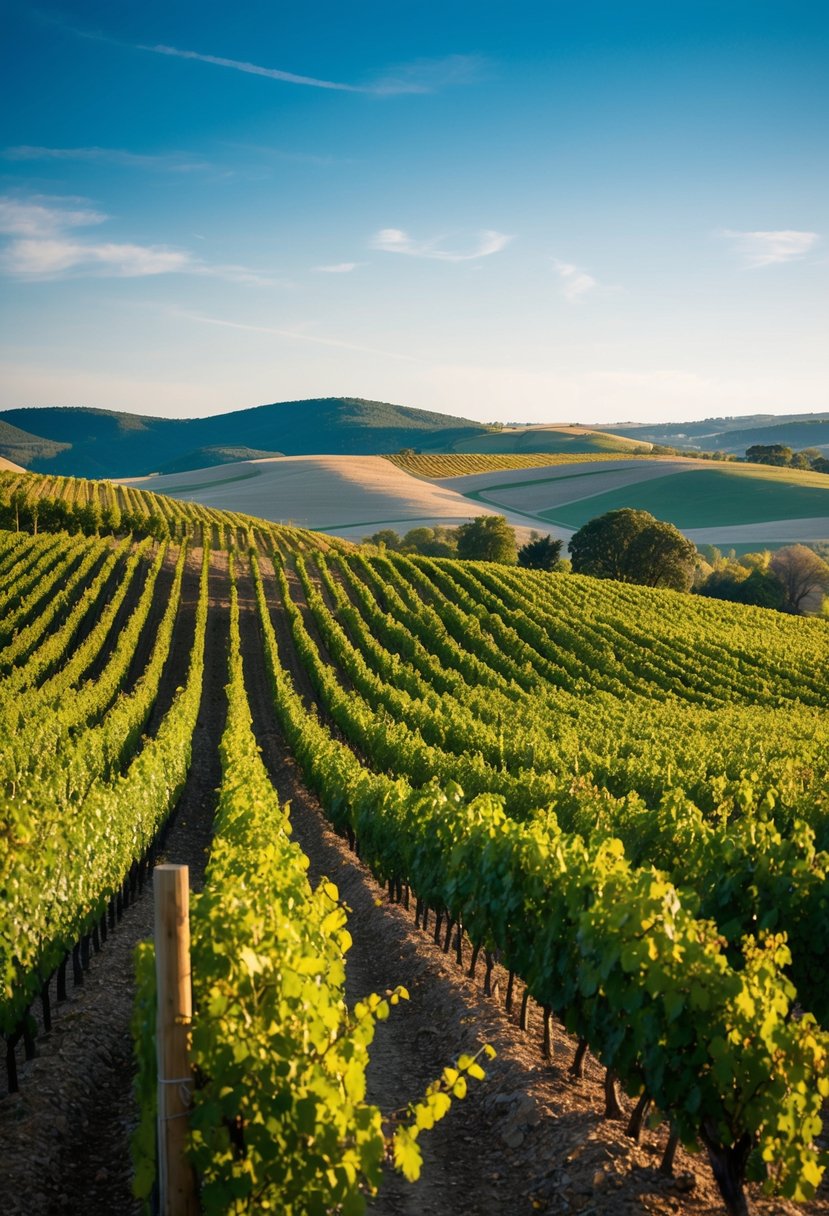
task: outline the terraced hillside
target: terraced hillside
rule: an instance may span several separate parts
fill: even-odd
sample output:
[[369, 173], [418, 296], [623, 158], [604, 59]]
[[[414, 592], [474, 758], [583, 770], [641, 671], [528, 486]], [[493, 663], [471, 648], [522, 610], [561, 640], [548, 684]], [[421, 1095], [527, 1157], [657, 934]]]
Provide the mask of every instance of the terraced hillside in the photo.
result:
[[[746, 1192], [759, 1213], [828, 1212], [820, 1115], [829, 1090], [826, 879], [829, 860], [828, 624], [596, 580], [451, 561], [379, 556], [298, 531], [185, 509], [167, 519], [169, 536], [106, 535], [0, 533], [1, 882], [6, 896], [0, 927], [0, 1016], [12, 1092], [0, 1104], [8, 1212], [131, 1212], [125, 1137], [138, 1120], [139, 1190], [146, 1194], [154, 1173], [152, 1011], [145, 946], [136, 1026], [143, 1087], [131, 1117], [127, 1027], [132, 1014], [131, 943], [147, 933], [153, 860], [189, 861], [200, 896], [193, 907], [195, 1016], [191, 1057], [200, 1077], [189, 1116], [203, 1203], [234, 1210], [222, 1197], [333, 1210], [381, 1187], [375, 1212], [531, 1211], [745, 1213]], [[443, 1080], [425, 1114], [405, 1113], [436, 1077]], [[484, 1038], [499, 1050], [482, 1081], [475, 1053]], [[419, 1192], [381, 1162], [388, 1149], [403, 1172], [422, 1173]], [[88, 505], [97, 492], [79, 483], [74, 492]]]

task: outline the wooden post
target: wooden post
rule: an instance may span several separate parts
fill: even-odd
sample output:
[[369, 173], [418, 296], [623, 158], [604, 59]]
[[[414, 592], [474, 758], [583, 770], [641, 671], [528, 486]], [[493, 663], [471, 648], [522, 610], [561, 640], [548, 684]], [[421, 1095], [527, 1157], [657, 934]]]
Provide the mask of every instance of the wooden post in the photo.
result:
[[192, 1083], [188, 1055], [192, 1011], [189, 919], [189, 873], [188, 866], [165, 864], [154, 869], [154, 899], [157, 990], [158, 1144], [158, 1167], [161, 1216], [198, 1216], [199, 1207], [195, 1174], [186, 1156], [187, 1119]]

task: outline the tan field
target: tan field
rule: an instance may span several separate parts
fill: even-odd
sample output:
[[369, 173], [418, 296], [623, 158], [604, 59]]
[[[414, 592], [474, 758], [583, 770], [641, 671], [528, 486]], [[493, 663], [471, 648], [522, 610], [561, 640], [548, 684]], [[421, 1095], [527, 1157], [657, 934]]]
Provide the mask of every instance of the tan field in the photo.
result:
[[15, 472], [24, 472], [23, 467], [0, 455], [0, 470]]
[[[671, 519], [680, 497], [697, 511], [698, 523], [676, 521], [697, 544], [766, 544], [821, 540], [829, 538], [829, 477], [754, 466], [718, 466], [706, 461], [661, 457], [641, 459], [602, 459], [522, 469], [503, 469], [443, 479], [428, 479], [410, 474], [381, 456], [329, 456], [270, 457], [163, 476], [155, 475], [127, 482], [172, 496], [329, 533], [356, 541], [388, 527], [402, 534], [416, 526], [456, 525], [480, 514], [504, 514], [523, 542], [531, 530], [568, 540], [578, 526], [574, 512], [585, 520], [614, 506], [636, 505], [650, 486], [657, 496], [648, 508], [659, 518]], [[812, 498], [786, 501], [800, 483]], [[813, 507], [815, 502], [822, 514], [796, 510], [798, 505]]]
[[505, 514], [523, 540], [532, 528], [546, 535], [568, 537], [571, 531], [542, 521], [533, 524], [521, 514], [469, 500], [451, 486], [415, 478], [379, 456], [299, 456], [245, 461], [176, 474], [124, 480], [129, 484], [214, 507], [249, 513], [266, 519], [327, 532], [355, 541], [386, 527], [402, 533], [417, 526], [456, 525], [482, 514]]

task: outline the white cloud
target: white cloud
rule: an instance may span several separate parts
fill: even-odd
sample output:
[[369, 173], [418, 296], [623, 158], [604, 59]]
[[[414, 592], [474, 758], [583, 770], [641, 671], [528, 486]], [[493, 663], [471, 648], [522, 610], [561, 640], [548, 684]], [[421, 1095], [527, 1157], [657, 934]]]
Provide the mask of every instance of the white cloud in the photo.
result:
[[51, 279], [70, 273], [89, 274], [101, 273], [115, 277], [136, 277], [194, 270], [193, 260], [188, 253], [159, 246], [146, 246], [124, 243], [84, 243], [65, 239], [23, 239], [12, 242], [4, 252], [0, 264], [10, 273], [20, 278]]
[[415, 257], [452, 262], [460, 262], [476, 260], [502, 251], [514, 237], [492, 230], [484, 230], [479, 233], [477, 246], [471, 251], [463, 253], [444, 250], [439, 247], [442, 237], [416, 241], [403, 230], [390, 228], [377, 231], [371, 242], [372, 248], [385, 252], [397, 253]]
[[206, 263], [187, 251], [163, 245], [143, 245], [113, 241], [97, 242], [79, 239], [73, 234], [76, 228], [101, 224], [110, 218], [100, 212], [54, 205], [62, 200], [22, 199], [0, 196], [0, 234], [12, 237], [0, 254], [0, 269], [18, 278], [33, 280], [47, 280], [67, 276], [141, 277], [173, 273], [183, 273], [221, 278], [232, 282], [274, 285], [276, 281], [242, 266]]
[[746, 267], [756, 268], [799, 260], [811, 251], [821, 238], [816, 232], [794, 230], [748, 231], [722, 230], [721, 235], [732, 241], [734, 249]]
[[341, 263], [316, 266], [312, 268], [313, 271], [322, 273], [337, 274], [349, 273], [359, 266], [361, 263], [353, 262], [343, 262]]
[[25, 145], [6, 147], [2, 153], [3, 159], [17, 162], [38, 160], [96, 162], [122, 166], [174, 172], [187, 172], [212, 169], [209, 163], [191, 158], [182, 153], [156, 154], [140, 154], [121, 149], [97, 147], [54, 148]]
[[554, 259], [553, 265], [561, 283], [561, 293], [568, 301], [573, 301], [587, 294], [598, 287], [598, 281], [590, 274], [575, 265]]
[[90, 209], [70, 209], [45, 205], [41, 202], [33, 200], [22, 200], [8, 196], [0, 198], [0, 234], [34, 238], [48, 237], [69, 229], [100, 224], [109, 217]]
[[326, 90], [386, 96], [433, 93], [451, 85], [468, 83], [479, 76], [483, 61], [476, 55], [452, 55], [437, 59], [422, 59], [398, 66], [365, 84], [352, 84], [293, 73], [248, 62], [186, 50], [162, 44], [151, 45], [139, 45], [138, 49], [166, 56], [196, 61], [282, 82]]

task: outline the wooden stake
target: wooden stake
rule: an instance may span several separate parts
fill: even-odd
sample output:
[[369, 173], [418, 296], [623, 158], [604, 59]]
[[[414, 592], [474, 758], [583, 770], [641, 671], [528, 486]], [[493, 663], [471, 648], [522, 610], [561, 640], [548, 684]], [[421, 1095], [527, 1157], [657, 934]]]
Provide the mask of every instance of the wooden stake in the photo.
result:
[[154, 871], [154, 897], [157, 1000], [158, 1130], [160, 1216], [198, 1216], [199, 1207], [195, 1174], [186, 1157], [187, 1118], [192, 1084], [188, 1055], [192, 1011], [189, 918], [189, 873], [187, 865], [158, 865]]

